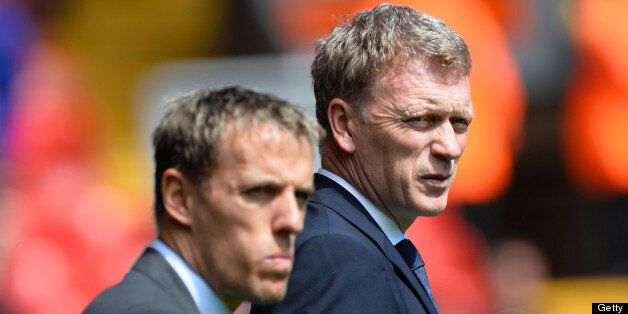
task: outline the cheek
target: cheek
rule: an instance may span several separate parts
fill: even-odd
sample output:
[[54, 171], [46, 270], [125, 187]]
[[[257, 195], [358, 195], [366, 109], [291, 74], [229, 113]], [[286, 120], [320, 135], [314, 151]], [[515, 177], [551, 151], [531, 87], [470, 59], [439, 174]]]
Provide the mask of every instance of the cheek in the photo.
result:
[[405, 178], [413, 175], [414, 171], [422, 157], [423, 151], [415, 139], [408, 138], [387, 142], [384, 147], [379, 150], [382, 155], [383, 168], [385, 172], [383, 175], [387, 177]]
[[251, 217], [246, 209], [236, 206], [222, 208], [215, 211], [203, 219], [204, 226], [198, 226], [204, 230], [198, 234], [203, 242], [218, 256], [222, 255], [229, 258], [231, 263], [236, 263], [248, 261], [246, 257], [252, 255], [256, 247], [256, 236], [259, 232], [259, 221], [258, 217]]
[[232, 241], [233, 246], [237, 246], [243, 252], [239, 253], [244, 259], [250, 263], [262, 258], [265, 249], [268, 247], [272, 240], [272, 235], [270, 223], [268, 217], [258, 212], [258, 214], [252, 214], [245, 217], [239, 217], [238, 222], [232, 224], [231, 229], [228, 231], [230, 235], [227, 240]]
[[468, 135], [469, 134], [466, 133], [458, 135], [457, 140], [459, 146], [462, 151], [465, 149], [467, 143]]
[[362, 143], [356, 150], [355, 154], [362, 164], [363, 163], [372, 167], [376, 167], [381, 164], [382, 158], [385, 158], [385, 154], [382, 153], [387, 149], [381, 143], [374, 141]]
[[425, 164], [429, 162], [430, 154], [429, 147], [421, 141], [417, 140], [404, 142], [403, 145], [399, 145], [394, 158], [396, 158], [400, 164], [401, 169], [404, 173], [403, 172], [403, 176], [411, 176], [417, 169], [425, 166]]
[[210, 267], [218, 268], [220, 273], [232, 278], [226, 280], [231, 281], [236, 279], [239, 281], [243, 280], [249, 276], [254, 271], [258, 247], [251, 241], [247, 233], [242, 232], [232, 229], [229, 233], [225, 233], [209, 241], [211, 245], [207, 248], [211, 261], [215, 264]]

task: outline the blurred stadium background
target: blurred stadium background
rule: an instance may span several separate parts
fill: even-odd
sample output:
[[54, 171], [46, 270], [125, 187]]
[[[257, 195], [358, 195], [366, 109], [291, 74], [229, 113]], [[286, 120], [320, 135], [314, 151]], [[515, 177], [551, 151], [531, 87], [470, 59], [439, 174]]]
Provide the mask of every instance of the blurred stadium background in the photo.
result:
[[[119, 281], [154, 233], [152, 217], [152, 167], [149, 134], [163, 110], [164, 98], [200, 86], [222, 86], [236, 83], [277, 93], [314, 112], [308, 69], [316, 39], [324, 35], [343, 17], [378, 3], [370, 0], [181, 0], [91, 0], [0, 0], [0, 313], [78, 313], [100, 290]], [[443, 19], [466, 38], [473, 56], [472, 93], [477, 115], [448, 208], [440, 217], [420, 219], [408, 232], [426, 259], [434, 292], [443, 313], [589, 313], [592, 302], [628, 302], [628, 57], [628, 2], [621, 0], [406, 0], [390, 2], [408, 5]]]

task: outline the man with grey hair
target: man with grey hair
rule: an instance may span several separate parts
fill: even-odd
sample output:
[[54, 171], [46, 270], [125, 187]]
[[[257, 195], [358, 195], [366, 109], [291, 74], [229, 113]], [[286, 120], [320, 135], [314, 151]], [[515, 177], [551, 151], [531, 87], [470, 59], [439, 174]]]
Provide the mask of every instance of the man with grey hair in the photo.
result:
[[87, 307], [86, 313], [231, 313], [243, 300], [265, 304], [277, 302], [284, 297], [292, 264], [295, 236], [302, 229], [306, 202], [313, 190], [312, 173], [314, 148], [322, 129], [301, 110], [277, 97], [238, 87], [231, 87], [218, 90], [201, 89], [174, 100], [153, 134], [155, 173], [155, 211], [158, 239], [152, 242], [122, 281], [99, 296]]
[[286, 298], [274, 307], [255, 305], [252, 312], [301, 313], [438, 313], [438, 308], [431, 292], [424, 263], [413, 244], [406, 238], [405, 232], [418, 216], [435, 216], [446, 208], [448, 192], [467, 140], [467, 131], [473, 116], [469, 80], [471, 62], [467, 46], [461, 37], [440, 20], [407, 7], [381, 4], [371, 10], [361, 11], [349, 21], [334, 28], [331, 34], [319, 42], [311, 69], [316, 100], [317, 118], [329, 135], [320, 145], [321, 167], [315, 175], [315, 192], [309, 201], [304, 230], [297, 238], [295, 263]]

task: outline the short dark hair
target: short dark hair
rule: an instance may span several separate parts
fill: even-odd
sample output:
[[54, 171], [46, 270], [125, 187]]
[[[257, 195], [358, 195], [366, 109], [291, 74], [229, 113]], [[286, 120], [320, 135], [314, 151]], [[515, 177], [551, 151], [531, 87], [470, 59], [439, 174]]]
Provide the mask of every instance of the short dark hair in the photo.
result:
[[210, 177], [220, 145], [220, 139], [228, 128], [249, 126], [258, 123], [271, 123], [291, 132], [297, 137], [304, 136], [314, 148], [325, 131], [301, 109], [290, 103], [273, 95], [259, 92], [238, 86], [232, 86], [216, 90], [204, 88], [195, 90], [186, 95], [174, 99], [169, 102], [167, 111], [152, 135], [155, 167], [154, 185], [155, 193], [155, 216], [158, 227], [165, 214], [160, 182], [164, 171], [169, 168], [175, 168], [182, 172], [194, 185], [199, 185]]

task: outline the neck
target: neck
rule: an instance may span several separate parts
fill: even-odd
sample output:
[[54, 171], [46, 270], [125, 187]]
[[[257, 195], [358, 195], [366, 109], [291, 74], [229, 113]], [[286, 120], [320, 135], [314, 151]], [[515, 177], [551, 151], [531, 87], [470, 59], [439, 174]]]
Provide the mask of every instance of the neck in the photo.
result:
[[321, 166], [328, 171], [333, 173], [342, 178], [354, 187], [367, 198], [381, 211], [393, 220], [404, 234], [417, 217], [413, 216], [404, 215], [402, 210], [395, 210], [386, 205], [375, 189], [373, 188], [368, 177], [361, 171], [356, 166], [350, 155], [341, 153], [333, 152], [328, 147], [321, 155]]
[[200, 266], [200, 256], [197, 254], [189, 228], [186, 227], [171, 221], [170, 219], [166, 218], [164, 222], [160, 227], [158, 234], [158, 239], [165, 243], [167, 245], [185, 261], [190, 267], [193, 270], [203, 278], [203, 270]]

